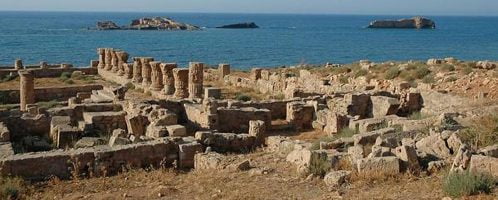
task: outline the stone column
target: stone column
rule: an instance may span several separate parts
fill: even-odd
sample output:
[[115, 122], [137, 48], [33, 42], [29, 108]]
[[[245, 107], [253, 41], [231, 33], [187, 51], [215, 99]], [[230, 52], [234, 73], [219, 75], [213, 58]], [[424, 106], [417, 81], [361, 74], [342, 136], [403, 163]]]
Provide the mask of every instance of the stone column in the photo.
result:
[[262, 69], [260, 68], [254, 68], [251, 70], [251, 74], [250, 76], [252, 80], [256, 80], [261, 79], [261, 75]]
[[151, 83], [150, 90], [155, 91], [161, 91], [163, 88], [163, 80], [161, 68], [160, 65], [162, 64], [159, 62], [150, 62], [151, 70]]
[[164, 94], [169, 95], [173, 95], [175, 91], [175, 79], [173, 75], [173, 69], [177, 68], [177, 64], [175, 63], [163, 63], [160, 65], [161, 69], [163, 82], [164, 88]]
[[177, 69], [173, 69], [173, 73], [175, 84], [175, 91], [174, 96], [178, 98], [186, 98], [188, 97], [189, 71], [188, 69], [184, 69], [176, 68]]
[[135, 83], [141, 83], [143, 79], [142, 78], [142, 72], [141, 63], [139, 58], [136, 57], [132, 59], [134, 60], [133, 67], [133, 77], [132, 81]]
[[256, 137], [256, 141], [257, 145], [260, 145], [264, 143], [266, 128], [265, 122], [264, 121], [256, 120], [251, 120], [249, 123], [249, 135], [254, 136]]
[[123, 65], [124, 64], [128, 62], [129, 54], [123, 51], [118, 51], [120, 52], [117, 52], [118, 61], [118, 65], [117, 70], [118, 68], [118, 74], [119, 76], [123, 76], [125, 73], [125, 69]]
[[25, 68], [23, 67], [23, 63], [21, 59], [17, 59], [16, 58], [14, 67], [17, 71], [18, 70]]
[[111, 59], [111, 71], [115, 73], [117, 73], [118, 69], [118, 64], [119, 60], [118, 55], [118, 51], [113, 51], [115, 50], [111, 51], [112, 58]]
[[34, 76], [32, 71], [30, 70], [21, 70], [20, 72], [19, 70], [20, 82], [20, 110], [23, 111], [27, 111], [27, 105], [29, 104], [33, 104], [35, 103], [34, 82]]
[[225, 76], [230, 74], [230, 65], [228, 64], [219, 64], [219, 69], [218, 67], [220, 80], [223, 80]]
[[124, 77], [127, 79], [132, 79], [134, 77], [133, 70], [133, 64], [129, 63], [125, 63], [123, 64], [124, 72]]
[[105, 51], [105, 70], [110, 71], [112, 68], [112, 56], [113, 58], [112, 53], [113, 49], [111, 48], [106, 48]]
[[106, 53], [104, 48], [99, 48], [98, 47], [97, 52], [99, 56], [99, 59], [98, 68], [102, 68], [101, 69], [105, 67], [105, 55]]
[[191, 62], [189, 67], [188, 86], [189, 98], [201, 98], [204, 91], [203, 90], [203, 73], [204, 65], [203, 63]]
[[44, 61], [43, 61], [41, 62], [40, 63], [40, 69], [47, 69], [48, 67], [48, 63]]
[[151, 69], [150, 62], [154, 61], [154, 59], [150, 57], [143, 57], [139, 59], [141, 59], [142, 73], [142, 84], [144, 88], [144, 89], [149, 87], [151, 84], [152, 83], [151, 78]]

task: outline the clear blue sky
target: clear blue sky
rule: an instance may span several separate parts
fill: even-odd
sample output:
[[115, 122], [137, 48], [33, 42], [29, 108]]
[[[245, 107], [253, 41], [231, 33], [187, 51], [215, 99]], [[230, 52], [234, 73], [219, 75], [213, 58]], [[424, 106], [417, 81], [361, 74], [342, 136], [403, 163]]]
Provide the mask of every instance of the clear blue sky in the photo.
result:
[[491, 15], [498, 16], [498, 0], [0, 0], [0, 10], [53, 11], [122, 11], [145, 12], [205, 12], [238, 13], [302, 13], [311, 14], [315, 13], [320, 14], [377, 14], [428, 15]]

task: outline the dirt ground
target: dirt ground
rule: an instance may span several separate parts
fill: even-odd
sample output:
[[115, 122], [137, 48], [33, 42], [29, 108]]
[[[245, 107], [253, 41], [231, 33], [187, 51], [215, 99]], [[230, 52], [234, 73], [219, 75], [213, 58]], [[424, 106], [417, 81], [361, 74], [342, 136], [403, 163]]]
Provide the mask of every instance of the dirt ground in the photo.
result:
[[[103, 84], [107, 82], [101, 80], [99, 77], [95, 76], [86, 76], [90, 78], [78, 79], [71, 79], [73, 83], [69, 84], [58, 78], [35, 78], [35, 88], [48, 87], [74, 86], [77, 85], [98, 84]], [[0, 82], [0, 89], [19, 89], [20, 85], [19, 87], [20, 82], [19, 77], [9, 81], [4, 82]]]
[[[331, 188], [326, 186], [320, 178], [300, 177], [291, 163], [287, 163], [284, 157], [261, 150], [245, 155], [231, 155], [238, 161], [249, 159], [253, 168], [249, 171], [235, 172], [209, 170], [205, 171], [180, 172], [169, 169], [160, 169], [148, 171], [142, 170], [126, 172], [113, 177], [63, 181], [55, 179], [42, 183], [38, 183], [29, 187], [27, 194], [23, 197], [27, 199], [441, 199], [445, 196], [441, 190], [442, 174], [438, 175], [417, 177], [408, 175], [403, 175], [393, 178], [373, 180], [357, 180], [340, 188]], [[492, 195], [473, 196], [467, 199], [498, 199], [497, 191]]]

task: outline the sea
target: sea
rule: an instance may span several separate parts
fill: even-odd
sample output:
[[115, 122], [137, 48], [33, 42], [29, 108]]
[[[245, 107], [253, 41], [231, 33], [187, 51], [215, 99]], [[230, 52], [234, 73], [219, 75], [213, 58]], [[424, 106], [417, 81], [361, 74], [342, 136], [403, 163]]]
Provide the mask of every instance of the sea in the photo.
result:
[[[270, 14], [155, 13], [83, 12], [42, 12], [0, 11], [0, 65], [13, 65], [15, 59], [20, 58], [27, 64], [36, 64], [43, 60], [52, 63], [71, 63], [76, 66], [88, 66], [91, 60], [98, 59], [96, 48], [109, 47], [127, 51], [132, 56], [150, 56], [160, 61], [177, 63], [183, 67], [191, 61], [202, 62], [211, 65], [222, 63], [230, 63], [232, 67], [244, 70], [253, 67], [275, 67], [301, 64], [348, 63], [366, 59], [377, 62], [387, 61], [424, 60], [431, 58], [453, 57], [465, 60], [498, 60], [498, 17], [466, 16], [427, 16], [436, 22], [437, 29], [416, 30], [412, 29], [369, 29], [365, 27], [373, 20], [406, 18], [411, 16], [330, 15]], [[203, 27], [201, 31], [136, 31], [130, 30], [102, 31], [94, 30], [98, 21], [111, 20], [121, 25], [128, 25], [133, 19], [156, 16], [169, 17], [178, 21]], [[213, 27], [240, 22], [254, 22], [262, 28], [256, 29], [217, 29]]]

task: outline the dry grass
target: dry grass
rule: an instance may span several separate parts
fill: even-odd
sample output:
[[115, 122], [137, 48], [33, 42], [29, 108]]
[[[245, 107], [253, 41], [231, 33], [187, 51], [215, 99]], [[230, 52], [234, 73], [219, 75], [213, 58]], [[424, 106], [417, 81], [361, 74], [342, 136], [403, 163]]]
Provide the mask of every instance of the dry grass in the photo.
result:
[[[102, 84], [106, 83], [99, 78], [94, 76], [84, 76], [78, 79], [71, 79], [63, 80], [59, 78], [35, 78], [35, 86], [36, 88], [43, 87], [51, 87], [72, 86], [76, 85], [97, 84]], [[19, 83], [20, 81], [18, 76], [17, 78], [10, 81], [4, 82], [0, 82], [0, 89], [19, 89]], [[68, 80], [72, 80], [69, 83]]]
[[484, 116], [471, 120], [470, 126], [459, 133], [463, 140], [468, 143], [471, 144], [474, 149], [477, 149], [491, 145], [498, 144], [498, 114], [494, 113], [489, 115]]

